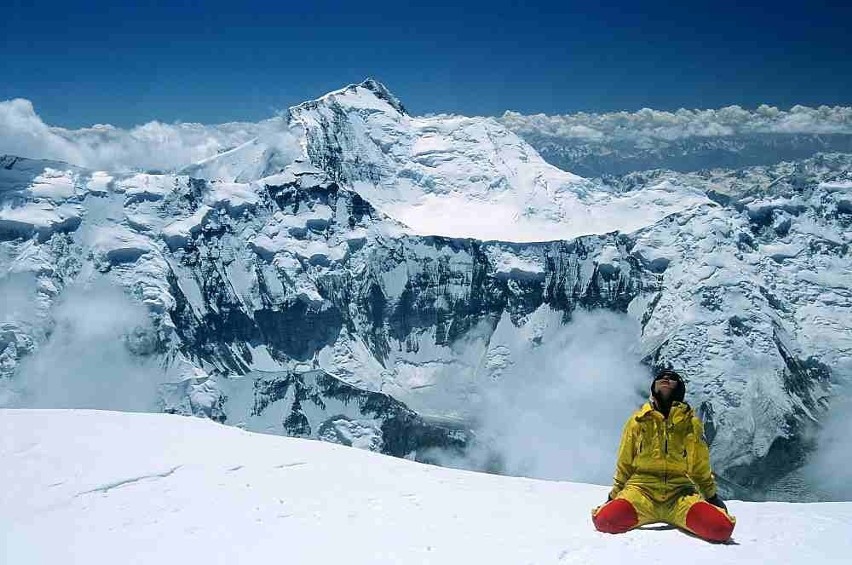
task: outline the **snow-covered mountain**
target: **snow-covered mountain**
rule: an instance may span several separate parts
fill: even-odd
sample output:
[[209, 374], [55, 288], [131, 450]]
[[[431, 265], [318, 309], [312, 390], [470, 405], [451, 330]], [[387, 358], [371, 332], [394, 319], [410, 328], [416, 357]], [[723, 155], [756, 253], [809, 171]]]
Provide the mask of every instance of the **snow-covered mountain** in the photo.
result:
[[298, 564], [467, 563], [517, 564], [658, 563], [688, 553], [691, 563], [843, 563], [852, 549], [848, 528], [852, 515], [852, 503], [787, 504], [728, 501], [728, 509], [738, 520], [730, 543], [712, 544], [664, 524], [648, 525], [618, 536], [594, 531], [590, 511], [606, 499], [607, 486], [506, 477], [442, 468], [317, 442], [255, 434], [193, 418], [151, 414], [128, 414], [94, 411], [0, 410], [0, 483], [13, 487], [0, 489], [0, 562], [13, 564], [212, 563], [265, 562], [284, 559]]
[[[820, 442], [819, 430], [852, 366], [852, 166], [847, 155], [831, 155], [774, 167], [687, 174], [656, 171], [616, 177], [606, 184], [558, 170], [496, 120], [453, 116], [412, 117], [385, 87], [369, 79], [290, 109], [288, 117], [266, 124], [263, 136], [169, 174], [121, 173], [8, 156], [0, 164], [0, 281], [5, 299], [0, 306], [0, 405], [151, 410], [201, 415], [252, 430], [315, 438], [423, 460], [454, 461], [466, 453], [470, 467], [607, 482], [622, 422], [647, 393], [647, 368], [671, 364], [688, 376], [688, 399], [704, 419], [716, 472], [740, 496], [760, 496], [771, 486], [785, 498], [803, 494], [779, 491]], [[560, 460], [545, 461], [540, 453], [563, 452]], [[511, 451], [523, 448], [525, 461], [513, 461]]]

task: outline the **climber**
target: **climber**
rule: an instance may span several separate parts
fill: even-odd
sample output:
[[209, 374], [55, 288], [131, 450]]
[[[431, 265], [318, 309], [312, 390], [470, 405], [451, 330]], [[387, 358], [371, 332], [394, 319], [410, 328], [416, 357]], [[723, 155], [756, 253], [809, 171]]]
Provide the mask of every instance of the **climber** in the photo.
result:
[[715, 478], [710, 466], [708, 446], [703, 435], [703, 424], [688, 404], [684, 402], [685, 384], [680, 375], [671, 369], [664, 369], [657, 374], [652, 382], [650, 400], [631, 415], [624, 426], [618, 451], [614, 483], [606, 503], [592, 509], [592, 520], [597, 530], [609, 533], [622, 533], [647, 523], [664, 522], [686, 530], [709, 541], [719, 542], [729, 540], [736, 521], [716, 492]]

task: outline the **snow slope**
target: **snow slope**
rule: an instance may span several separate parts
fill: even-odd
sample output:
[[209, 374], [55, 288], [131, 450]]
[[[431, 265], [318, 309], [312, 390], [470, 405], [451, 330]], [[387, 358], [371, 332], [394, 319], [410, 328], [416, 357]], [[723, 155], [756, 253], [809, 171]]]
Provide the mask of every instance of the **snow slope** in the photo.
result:
[[0, 485], [0, 562], [13, 564], [98, 563], [322, 563], [509, 563], [660, 563], [687, 552], [692, 563], [843, 563], [852, 549], [847, 526], [852, 520], [852, 503], [803, 504], [728, 502], [739, 523], [730, 544], [710, 544], [676, 529], [653, 525], [618, 536], [596, 532], [590, 522], [590, 509], [606, 497], [606, 486], [502, 477], [436, 467], [321, 442], [256, 434], [190, 417], [91, 411], [1, 410], [0, 415]]

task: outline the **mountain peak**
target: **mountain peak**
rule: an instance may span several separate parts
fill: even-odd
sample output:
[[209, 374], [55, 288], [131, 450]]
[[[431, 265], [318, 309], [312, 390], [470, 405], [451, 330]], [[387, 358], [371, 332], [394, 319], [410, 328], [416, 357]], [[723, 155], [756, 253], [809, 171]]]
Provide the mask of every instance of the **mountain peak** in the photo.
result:
[[400, 101], [380, 82], [372, 78], [368, 78], [357, 84], [350, 84], [343, 88], [328, 93], [314, 100], [307, 101], [290, 108], [289, 115], [291, 119], [295, 116], [306, 111], [314, 110], [319, 107], [326, 104], [361, 107], [365, 106], [375, 106], [375, 101], [378, 100], [390, 106], [392, 110], [402, 115], [409, 115]]
[[408, 113], [398, 98], [391, 93], [384, 84], [370, 77], [369, 77], [358, 85], [356, 85], [371, 91], [379, 98], [387, 102], [398, 111], [402, 114], [408, 115]]

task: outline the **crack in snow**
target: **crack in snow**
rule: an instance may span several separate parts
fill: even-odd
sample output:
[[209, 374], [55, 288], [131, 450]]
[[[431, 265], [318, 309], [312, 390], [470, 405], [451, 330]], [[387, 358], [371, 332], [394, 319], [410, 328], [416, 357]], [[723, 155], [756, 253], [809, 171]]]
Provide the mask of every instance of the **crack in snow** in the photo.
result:
[[278, 469], [294, 467], [306, 465], [307, 463], [308, 462], [299, 461], [295, 462], [277, 465], [274, 468]]
[[169, 470], [162, 473], [145, 475], [115, 482], [90, 490], [78, 493], [75, 497], [79, 497], [88, 494], [100, 492], [101, 493], [106, 493], [111, 490], [117, 488], [140, 482], [146, 480], [151, 479], [155, 480], [165, 478], [170, 476], [183, 466], [182, 465], [178, 465]]

